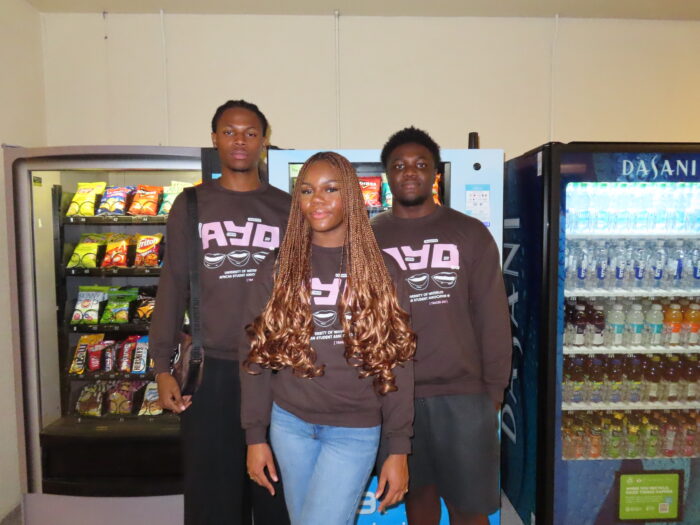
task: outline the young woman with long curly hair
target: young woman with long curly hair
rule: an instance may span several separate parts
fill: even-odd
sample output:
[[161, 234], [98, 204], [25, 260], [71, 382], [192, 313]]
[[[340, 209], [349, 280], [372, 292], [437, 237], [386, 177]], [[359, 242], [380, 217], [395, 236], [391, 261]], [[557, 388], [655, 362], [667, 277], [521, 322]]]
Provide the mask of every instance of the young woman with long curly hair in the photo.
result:
[[309, 158], [301, 170], [294, 189], [287, 232], [277, 255], [271, 253], [262, 263], [254, 282], [255, 298], [250, 304], [252, 324], [245, 328], [251, 345], [241, 356], [242, 420], [248, 443], [248, 471], [251, 478], [274, 494], [277, 471], [267, 439], [267, 432], [284, 480], [284, 495], [293, 525], [346, 525], [354, 522], [355, 513], [375, 460], [380, 439], [389, 452], [380, 472], [377, 497], [382, 498], [381, 510], [401, 500], [408, 487], [407, 455], [410, 451], [413, 411], [413, 358], [416, 338], [409, 325], [402, 286], [396, 278], [392, 259], [383, 257], [371, 230], [356, 172], [344, 156], [324, 151]]

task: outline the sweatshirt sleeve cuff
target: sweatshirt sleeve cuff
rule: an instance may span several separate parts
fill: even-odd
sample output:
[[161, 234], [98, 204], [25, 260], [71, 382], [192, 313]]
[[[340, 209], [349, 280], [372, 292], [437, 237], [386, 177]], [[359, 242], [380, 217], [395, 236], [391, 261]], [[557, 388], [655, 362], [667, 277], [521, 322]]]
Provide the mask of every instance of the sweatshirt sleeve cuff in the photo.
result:
[[157, 358], [159, 359], [154, 359], [155, 363], [155, 367], [154, 369], [155, 375], [165, 372], [166, 373], [170, 373], [170, 364], [168, 359]]
[[249, 445], [264, 443], [268, 442], [266, 438], [267, 431], [266, 427], [254, 427], [246, 429], [246, 444]]
[[395, 436], [389, 438], [388, 443], [388, 454], [411, 454], [411, 441], [409, 437], [405, 436]]

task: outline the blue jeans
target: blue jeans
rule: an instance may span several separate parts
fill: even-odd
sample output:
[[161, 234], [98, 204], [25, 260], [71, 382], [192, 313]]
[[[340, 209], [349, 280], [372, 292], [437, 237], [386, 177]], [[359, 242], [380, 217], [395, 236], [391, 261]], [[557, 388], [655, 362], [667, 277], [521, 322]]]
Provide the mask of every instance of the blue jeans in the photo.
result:
[[365, 428], [340, 427], [310, 424], [273, 403], [270, 428], [271, 444], [279, 464], [284, 485], [285, 498], [292, 525], [345, 525], [354, 523], [357, 507], [373, 467], [380, 439], [380, 426]]

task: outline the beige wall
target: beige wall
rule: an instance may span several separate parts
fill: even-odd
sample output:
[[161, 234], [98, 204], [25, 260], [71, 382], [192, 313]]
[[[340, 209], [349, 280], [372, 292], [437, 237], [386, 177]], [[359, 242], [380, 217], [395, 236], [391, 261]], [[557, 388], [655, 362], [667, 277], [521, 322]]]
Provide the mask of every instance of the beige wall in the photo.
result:
[[699, 73], [700, 22], [572, 19], [482, 18], [341, 17], [339, 21], [339, 94], [336, 90], [335, 18], [331, 16], [164, 15], [138, 15], [43, 14], [46, 30], [45, 61], [47, 104], [47, 140], [50, 145], [101, 143], [124, 144], [206, 145], [209, 120], [216, 105], [229, 97], [244, 97], [259, 103], [273, 124], [273, 143], [285, 147], [301, 148], [324, 147], [370, 148], [379, 147], [391, 132], [404, 125], [415, 124], [429, 129], [444, 147], [464, 147], [469, 130], [479, 130], [483, 147], [504, 148], [509, 158], [547, 140], [700, 141]]
[[[0, 5], [0, 62], [3, 72], [0, 88], [0, 143], [40, 146], [45, 144], [44, 93], [42, 66], [41, 22], [39, 14], [23, 0], [1, 0]], [[18, 452], [17, 416], [12, 348], [6, 335], [0, 340], [0, 520], [19, 504], [21, 489]], [[0, 333], [10, 334], [9, 305], [9, 279], [6, 262], [0, 259]], [[5, 195], [4, 184], [0, 187], [0, 251], [6, 254], [7, 234], [4, 210]], [[0, 167], [2, 164], [2, 153], [0, 153]]]

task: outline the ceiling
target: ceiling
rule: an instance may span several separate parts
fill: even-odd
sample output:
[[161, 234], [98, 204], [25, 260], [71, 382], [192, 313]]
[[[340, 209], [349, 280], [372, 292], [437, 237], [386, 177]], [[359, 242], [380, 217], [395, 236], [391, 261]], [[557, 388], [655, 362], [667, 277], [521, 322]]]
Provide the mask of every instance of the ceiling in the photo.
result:
[[238, 14], [331, 15], [337, 8], [342, 16], [434, 16], [552, 17], [558, 14], [562, 17], [691, 20], [700, 20], [700, 0], [461, 0], [225, 0], [26, 0], [40, 12], [108, 13], [158, 13], [161, 9], [166, 13], [209, 14]]

